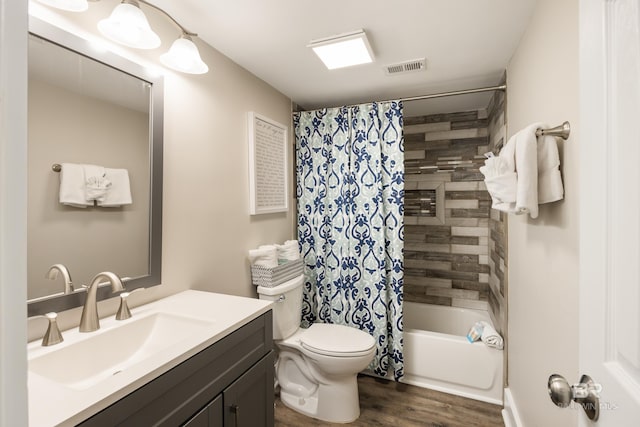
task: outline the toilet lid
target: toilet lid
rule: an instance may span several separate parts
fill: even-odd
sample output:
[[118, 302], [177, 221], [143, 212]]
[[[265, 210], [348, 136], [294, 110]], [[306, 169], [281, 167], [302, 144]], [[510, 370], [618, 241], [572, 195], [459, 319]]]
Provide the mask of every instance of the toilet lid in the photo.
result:
[[314, 323], [304, 332], [300, 338], [301, 345], [309, 350], [320, 354], [338, 356], [355, 356], [369, 351], [375, 346], [375, 341], [373, 337], [365, 332], [355, 328], [341, 325], [332, 324]]

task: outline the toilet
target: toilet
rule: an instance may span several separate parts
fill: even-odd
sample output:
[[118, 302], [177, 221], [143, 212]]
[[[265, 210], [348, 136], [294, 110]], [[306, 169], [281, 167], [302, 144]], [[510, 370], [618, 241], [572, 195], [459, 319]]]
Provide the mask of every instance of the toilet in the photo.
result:
[[360, 414], [357, 379], [357, 374], [368, 366], [372, 360], [376, 350], [374, 337], [356, 328], [332, 324], [313, 323], [308, 329], [300, 328], [302, 309], [302, 287], [304, 279], [302, 275], [272, 288], [259, 286], [257, 290], [260, 299], [274, 301], [273, 312], [273, 336], [278, 352], [278, 360], [276, 370], [276, 378], [280, 387], [280, 399], [288, 407], [298, 412], [323, 421], [338, 423], [348, 423], [356, 420]]

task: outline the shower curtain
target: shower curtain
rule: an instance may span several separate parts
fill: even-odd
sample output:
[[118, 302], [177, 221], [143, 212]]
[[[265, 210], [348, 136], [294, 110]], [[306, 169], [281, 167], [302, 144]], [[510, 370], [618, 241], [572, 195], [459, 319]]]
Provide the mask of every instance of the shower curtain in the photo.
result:
[[393, 101], [296, 113], [294, 119], [297, 165], [298, 237], [305, 266], [305, 283], [303, 293], [303, 321], [342, 324], [364, 330], [375, 338], [377, 349], [369, 370], [382, 377], [391, 372], [397, 381], [403, 376], [403, 262], [404, 158], [402, 102]]

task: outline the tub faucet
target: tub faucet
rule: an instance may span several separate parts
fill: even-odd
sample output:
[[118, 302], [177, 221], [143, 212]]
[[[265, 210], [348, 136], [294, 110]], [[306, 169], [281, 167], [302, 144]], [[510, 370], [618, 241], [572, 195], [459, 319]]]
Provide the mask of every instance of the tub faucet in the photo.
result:
[[64, 294], [68, 294], [73, 292], [73, 286], [71, 277], [69, 271], [65, 265], [61, 264], [55, 264], [50, 267], [45, 276], [47, 278], [51, 280], [57, 279], [59, 272], [62, 276], [64, 281]]
[[79, 328], [79, 332], [90, 332], [98, 330], [100, 328], [97, 307], [97, 289], [101, 279], [106, 278], [111, 285], [112, 292], [116, 292], [124, 290], [124, 286], [119, 276], [111, 272], [102, 272], [94, 276], [90, 284], [87, 288], [87, 294], [81, 317]]

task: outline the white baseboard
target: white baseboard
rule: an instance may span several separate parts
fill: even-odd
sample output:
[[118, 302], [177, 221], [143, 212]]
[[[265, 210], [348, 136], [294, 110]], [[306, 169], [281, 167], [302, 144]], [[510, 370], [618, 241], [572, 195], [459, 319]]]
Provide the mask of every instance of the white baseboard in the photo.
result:
[[523, 423], [518, 412], [515, 402], [509, 388], [504, 388], [504, 408], [502, 411], [503, 420], [506, 427], [524, 427]]

